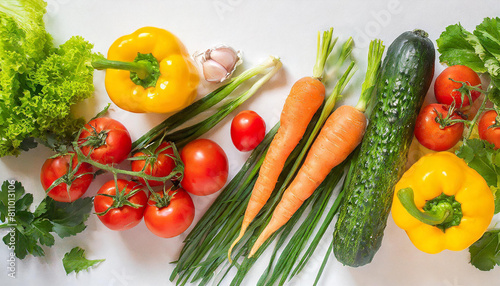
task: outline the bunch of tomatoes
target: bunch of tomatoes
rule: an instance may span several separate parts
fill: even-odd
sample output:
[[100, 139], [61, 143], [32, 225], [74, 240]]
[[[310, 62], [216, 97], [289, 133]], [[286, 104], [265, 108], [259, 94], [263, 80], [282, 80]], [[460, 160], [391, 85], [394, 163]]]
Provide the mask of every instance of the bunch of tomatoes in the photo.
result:
[[[228, 177], [228, 159], [223, 149], [214, 141], [207, 139], [197, 139], [185, 145], [179, 153], [172, 142], [157, 142], [138, 152], [131, 154], [132, 142], [129, 132], [124, 125], [113, 119], [105, 117], [99, 117], [87, 123], [80, 132], [73, 146], [74, 151], [66, 152], [47, 159], [43, 164], [40, 177], [42, 185], [49, 197], [59, 202], [73, 202], [85, 193], [98, 172], [111, 171], [115, 174], [114, 179], [102, 184], [94, 198], [94, 210], [101, 222], [110, 229], [119, 231], [129, 229], [137, 225], [143, 218], [148, 229], [157, 236], [167, 238], [174, 237], [184, 232], [194, 220], [195, 208], [191, 195], [202, 196], [214, 194], [224, 186]], [[251, 151], [264, 139], [266, 126], [263, 119], [254, 111], [242, 111], [233, 120], [231, 126], [231, 138], [236, 148], [241, 151]], [[126, 160], [130, 161], [129, 170], [121, 170], [116, 167]], [[117, 178], [122, 175], [130, 179]]]
[[[477, 73], [468, 67], [461, 65], [447, 67], [436, 79], [434, 85], [434, 93], [437, 103], [430, 104], [422, 108], [417, 118], [414, 134], [420, 144], [429, 149], [435, 151], [444, 151], [452, 148], [462, 139], [465, 126], [473, 123], [467, 119], [465, 112], [470, 106], [482, 93], [481, 86], [481, 80]], [[494, 110], [488, 110], [481, 115], [478, 122], [478, 131], [480, 138], [494, 144], [496, 149], [500, 148], [500, 127], [497, 121], [498, 113]]]

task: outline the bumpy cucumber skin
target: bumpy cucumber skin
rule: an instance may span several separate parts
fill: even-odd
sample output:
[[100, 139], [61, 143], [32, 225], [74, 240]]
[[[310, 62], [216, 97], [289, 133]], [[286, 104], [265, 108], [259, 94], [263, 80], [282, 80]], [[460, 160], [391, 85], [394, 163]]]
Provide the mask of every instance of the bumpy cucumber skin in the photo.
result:
[[344, 187], [344, 198], [334, 232], [334, 253], [339, 262], [349, 266], [356, 267], [370, 263], [380, 246], [390, 209], [395, 185], [403, 173], [413, 135], [414, 126], [420, 107], [432, 81], [434, 69], [435, 52], [432, 41], [428, 39], [426, 33], [420, 30], [416, 30], [412, 32], [406, 32], [401, 35], [389, 46], [377, 87], [377, 100], [369, 120], [369, 124], [360, 148], [359, 154], [352, 162], [354, 166], [349, 174], [347, 183]]

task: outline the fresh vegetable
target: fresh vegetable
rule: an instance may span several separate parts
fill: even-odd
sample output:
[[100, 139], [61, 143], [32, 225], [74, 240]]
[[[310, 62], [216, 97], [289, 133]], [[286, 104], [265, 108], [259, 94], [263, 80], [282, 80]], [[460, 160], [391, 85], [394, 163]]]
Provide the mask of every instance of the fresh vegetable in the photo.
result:
[[143, 27], [131, 34], [120, 37], [109, 48], [107, 59], [101, 58], [93, 60], [92, 65], [97, 69], [107, 69], [105, 80], [106, 90], [111, 100], [122, 109], [133, 112], [147, 112], [164, 113], [176, 111], [186, 107], [193, 102], [197, 94], [197, 88], [199, 81], [198, 72], [186, 49], [180, 40], [167, 30], [153, 27]]
[[73, 139], [73, 135], [84, 123], [83, 119], [76, 119], [72, 114], [70, 109], [74, 104], [92, 96], [93, 90], [93, 69], [90, 63], [92, 56], [92, 45], [80, 37], [72, 37], [65, 43], [56, 48], [53, 44], [51, 36], [46, 32], [43, 18], [45, 11], [46, 3], [41, 0], [13, 0], [0, 2], [0, 51], [0, 137], [0, 157], [11, 155], [18, 155], [23, 151], [36, 147], [38, 142], [57, 141], [68, 142]]
[[[486, 141], [477, 139], [467, 139], [456, 153], [458, 157], [463, 158], [469, 167], [477, 171], [486, 181], [491, 190], [495, 193], [495, 215], [500, 211], [500, 196], [498, 196], [499, 183], [498, 178], [498, 174], [500, 174], [500, 150], [494, 148], [494, 145], [490, 144]], [[471, 264], [481, 270], [485, 271], [493, 269], [495, 265], [500, 265], [500, 240], [498, 240], [499, 230], [494, 228], [488, 230], [479, 240], [469, 247], [469, 251], [471, 256]]]
[[[157, 177], [164, 177], [169, 175], [173, 171], [177, 164], [174, 149], [171, 144], [172, 143], [164, 142], [152, 151], [148, 148], [134, 154], [131, 164], [132, 171], [136, 172], [140, 172]], [[148, 180], [146, 185], [146, 180], [139, 178], [139, 181], [146, 186], [159, 186], [165, 184], [162, 181]], [[152, 145], [153, 149], [156, 145]]]
[[483, 113], [480, 118], [478, 122], [478, 130], [480, 138], [487, 141], [495, 146], [495, 150], [500, 148], [500, 121], [498, 118], [498, 113], [494, 110], [490, 110]]
[[392, 206], [392, 216], [395, 222], [400, 228], [404, 229], [413, 243], [419, 250], [432, 254], [440, 252], [446, 249], [457, 251], [466, 249], [481, 237], [489, 225], [493, 216], [495, 206], [493, 195], [486, 182], [476, 171], [471, 168], [461, 159], [449, 152], [430, 153], [423, 157], [413, 165], [402, 177], [396, 185], [396, 194]]
[[195, 56], [201, 63], [204, 77], [206, 81], [211, 82], [219, 83], [224, 81], [230, 77], [236, 68], [241, 62], [240, 52], [235, 51], [232, 47], [221, 45], [217, 46]]
[[[258, 238], [251, 250], [249, 256], [253, 256], [262, 244], [272, 234], [285, 224], [300, 207], [313, 193], [325, 179], [332, 169], [345, 160], [354, 150], [362, 140], [367, 123], [367, 119], [364, 113], [372, 95], [373, 86], [378, 74], [384, 47], [380, 41], [373, 41], [370, 45], [369, 61], [366, 79], [358, 104], [354, 107], [344, 105], [336, 109], [324, 122], [320, 116], [319, 124], [323, 124], [319, 133], [311, 147], [305, 160], [294, 179], [285, 191], [269, 222]], [[329, 100], [336, 100], [330, 97]]]
[[272, 234], [290, 220], [291, 216], [297, 211], [306, 199], [308, 199], [325, 178], [332, 169], [346, 159], [349, 154], [354, 150], [361, 141], [364, 133], [367, 122], [364, 113], [353, 107], [344, 105], [335, 110], [325, 123], [318, 136], [315, 140], [303, 164], [292, 182], [284, 193], [280, 202], [273, 213], [270, 221], [257, 240], [251, 250], [249, 256], [252, 257], [262, 244]]
[[148, 195], [142, 186], [132, 181], [127, 181], [123, 179], [107, 181], [98, 191], [94, 199], [94, 209], [100, 221], [107, 227], [112, 230], [120, 231], [132, 228], [138, 224], [142, 219], [145, 208], [148, 201]]
[[[261, 64], [253, 68], [247, 70], [231, 80], [228, 84], [224, 85], [185, 108], [169, 117], [135, 141], [132, 145], [134, 152], [150, 145], [164, 140], [169, 141], [174, 141], [176, 145], [180, 147], [194, 140], [212, 128], [224, 118], [244, 102], [255, 94], [259, 89], [263, 85], [279, 71], [282, 65], [279, 59], [271, 56]], [[236, 97], [224, 105], [217, 108], [215, 113], [204, 120], [191, 126], [172, 133], [172, 131], [184, 123], [203, 112], [211, 108], [229, 95], [233, 95]], [[238, 95], [234, 95], [233, 91], [243, 83], [252, 78], [262, 75], [262, 77], [255, 82], [244, 92]]]
[[[283, 171], [282, 180], [278, 180], [276, 187], [268, 202], [263, 208], [261, 213], [249, 227], [246, 234], [240, 241], [234, 251], [233, 260], [243, 259], [242, 264], [229, 263], [222, 251], [226, 251], [238, 235], [246, 208], [246, 203], [249, 199], [266, 151], [279, 126], [275, 125], [268, 133], [264, 139], [251, 154], [241, 169], [221, 192], [213, 203], [187, 237], [176, 266], [170, 278], [180, 285], [196, 281], [205, 286], [212, 280], [216, 283], [221, 283], [222, 279], [226, 278], [233, 267], [238, 266], [237, 271], [230, 284], [240, 285], [263, 251], [274, 238], [280, 237], [274, 249], [273, 258], [285, 243], [289, 252], [283, 252], [280, 258], [281, 265], [286, 267], [285, 269], [277, 267], [276, 271], [270, 271], [274, 263], [274, 258], [269, 263], [269, 268], [262, 276], [263, 280], [267, 280], [268, 276], [272, 274], [272, 279], [281, 276], [284, 280], [300, 272], [301, 268], [310, 258], [329, 223], [335, 214], [335, 206], [331, 208], [325, 221], [320, 230], [316, 231], [315, 227], [319, 221], [323, 221], [323, 212], [327, 207], [330, 196], [336, 184], [343, 175], [344, 166], [337, 166], [320, 187], [322, 191], [316, 192], [304, 204], [285, 227], [266, 241], [261, 249], [250, 259], [246, 257], [250, 248], [270, 217], [288, 183], [291, 181], [315, 136], [313, 130], [319, 131], [316, 124], [321, 116], [325, 121], [328, 115], [332, 110], [336, 100], [328, 100], [324, 106], [324, 117], [318, 111], [311, 121], [304, 137], [309, 140], [302, 140], [289, 157]], [[353, 47], [353, 41], [349, 38], [338, 52], [332, 53], [328, 66], [332, 71], [331, 76], [325, 79], [326, 83], [338, 81], [329, 98], [336, 99], [343, 91], [355, 71], [355, 64], [348, 60]], [[309, 242], [310, 235], [315, 235], [314, 241], [300, 259], [301, 251]], [[336, 71], [345, 69], [344, 62], [350, 62], [346, 70], [338, 76]], [[298, 224], [303, 218], [302, 214], [307, 214], [307, 222]], [[314, 212], [306, 211], [310, 205], [314, 205]], [[293, 228], [294, 235], [293, 241], [288, 242]], [[290, 274], [289, 268], [296, 267], [300, 268]], [[300, 260], [300, 265], [295, 264]]]
[[457, 113], [453, 106], [452, 107], [442, 104], [430, 104], [422, 108], [416, 120], [416, 123], [414, 131], [415, 136], [419, 142], [421, 144], [428, 149], [436, 151], [444, 151], [449, 149], [456, 145], [461, 140], [464, 130], [463, 118]]
[[100, 259], [88, 260], [85, 255], [85, 250], [79, 247], [74, 247], [71, 251], [65, 254], [62, 260], [64, 268], [67, 274], [73, 272], [77, 273], [84, 270], [88, 270], [93, 267], [102, 262], [106, 259]]
[[227, 180], [229, 171], [228, 160], [225, 152], [218, 144], [211, 140], [207, 139], [197, 139], [187, 144], [181, 151], [180, 155], [181, 159], [184, 164], [184, 175], [180, 183], [183, 189], [194, 195], [203, 196], [212, 194], [220, 190], [225, 184]]
[[54, 158], [50, 158], [45, 161], [41, 169], [40, 179], [42, 186], [47, 193], [48, 196], [57, 201], [64, 202], [72, 202], [80, 198], [88, 189], [93, 179], [93, 173], [92, 166], [87, 163], [79, 163], [78, 159], [75, 153], [68, 153], [70, 154], [60, 155]]
[[484, 271], [488, 271], [493, 269], [496, 265], [500, 265], [500, 230], [496, 229], [487, 232], [477, 241], [469, 247], [469, 251], [471, 256], [471, 260], [470, 263], [480, 270]]
[[265, 122], [256, 112], [249, 110], [245, 110], [237, 114], [233, 119], [231, 123], [231, 130], [230, 128], [232, 142], [238, 150], [244, 152], [253, 150], [263, 139], [265, 136], [266, 126]]
[[410, 144], [413, 137], [413, 131], [418, 111], [433, 78], [434, 60], [434, 48], [432, 42], [427, 37], [427, 33], [421, 30], [415, 30], [401, 35], [389, 46], [376, 89], [378, 98], [371, 114], [368, 127], [360, 147], [359, 155], [353, 160], [354, 168], [349, 172], [348, 179], [349, 183], [344, 186], [344, 198], [334, 232], [334, 253], [340, 263], [355, 267], [369, 263], [380, 246], [391, 204], [395, 184], [403, 172]]
[[466, 31], [460, 24], [449, 25], [436, 41], [440, 55], [439, 60], [449, 66], [458, 65], [463, 65], [467, 66], [478, 73], [488, 73], [492, 82], [496, 87], [500, 87], [500, 62], [499, 57], [500, 43], [497, 39], [500, 32], [500, 25], [498, 25], [500, 18], [484, 18], [483, 22], [476, 27], [473, 33]]
[[319, 107], [323, 104], [325, 95], [325, 87], [321, 80], [324, 70], [325, 61], [333, 48], [333, 43], [332, 38], [333, 28], [326, 32], [324, 31], [322, 44], [318, 32], [318, 51], [312, 77], [304, 77], [295, 82], [285, 102], [280, 119], [280, 127], [269, 148], [266, 154], [265, 159], [260, 169], [258, 178], [252, 191], [252, 195], [248, 203], [247, 207], [239, 235], [234, 242], [228, 253], [229, 260], [232, 249], [245, 233], [247, 228], [268, 200], [283, 169], [285, 163], [290, 154], [303, 136], [309, 123]]
[[[14, 252], [17, 258], [22, 259], [29, 254], [36, 256], [45, 256], [43, 246], [51, 247], [55, 244], [54, 232], [61, 238], [75, 235], [83, 231], [86, 227], [85, 222], [90, 214], [92, 206], [92, 198], [82, 198], [70, 203], [57, 202], [48, 197], [41, 201], [39, 205], [35, 207], [33, 213], [30, 209], [33, 202], [33, 195], [29, 193], [25, 193], [25, 190], [21, 183], [14, 180], [3, 181], [0, 193], [0, 220], [4, 224], [0, 224], [0, 228], [6, 228], [10, 231], [3, 238], [4, 243]], [[15, 201], [14, 208], [10, 202], [10, 201]]]
[[144, 219], [147, 227], [151, 232], [160, 237], [169, 238], [177, 236], [184, 232], [191, 224], [194, 218], [195, 212], [194, 204], [188, 193], [182, 189], [170, 190], [164, 190], [162, 192], [152, 193], [144, 214]]
[[94, 160], [102, 164], [119, 164], [127, 158], [131, 150], [132, 141], [129, 133], [125, 126], [119, 122], [111, 118], [105, 117], [99, 117], [88, 122], [83, 128], [78, 139], [78, 143], [84, 154]]
[[469, 90], [464, 85], [472, 86], [481, 88], [481, 81], [477, 73], [467, 66], [461, 65], [455, 65], [446, 68], [436, 79], [434, 85], [434, 93], [437, 101], [443, 104], [450, 105], [454, 102], [455, 106], [460, 107], [468, 106], [478, 98], [481, 93], [476, 90]]

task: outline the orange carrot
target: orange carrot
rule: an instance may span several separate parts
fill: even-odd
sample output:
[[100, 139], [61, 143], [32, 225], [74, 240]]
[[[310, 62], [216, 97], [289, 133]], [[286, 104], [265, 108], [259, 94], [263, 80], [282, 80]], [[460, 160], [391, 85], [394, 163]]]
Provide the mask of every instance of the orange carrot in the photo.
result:
[[230, 259], [230, 251], [243, 236], [252, 220], [253, 220], [268, 200], [275, 186], [279, 176], [289, 155], [297, 145], [304, 134], [309, 123], [316, 112], [323, 102], [325, 95], [325, 87], [321, 81], [312, 77], [304, 77], [297, 81], [292, 87], [290, 93], [287, 98], [280, 117], [280, 126], [274, 138], [271, 143], [265, 158], [260, 169], [258, 178], [254, 186], [243, 220], [239, 236], [233, 243], [228, 254]]
[[284, 193], [280, 202], [274, 211], [270, 221], [253, 246], [248, 257], [251, 257], [269, 237], [289, 220], [292, 216], [300, 207], [306, 199], [310, 197], [332, 169], [346, 159], [349, 154], [354, 150], [361, 141], [365, 131], [367, 118], [364, 113], [353, 107], [349, 106], [341, 106], [330, 115], [310, 149], [304, 162], [293, 181]]
[[268, 149], [267, 153], [261, 166], [258, 177], [251, 194], [245, 213], [239, 235], [233, 242], [228, 251], [228, 258], [231, 263], [231, 252], [233, 248], [243, 236], [250, 224], [268, 200], [272, 193], [286, 161], [290, 154], [297, 145], [303, 136], [311, 119], [324, 101], [325, 95], [325, 86], [321, 81], [327, 57], [331, 52], [337, 40], [332, 38], [333, 30], [331, 27], [328, 31], [324, 31], [322, 40], [318, 32], [318, 48], [312, 77], [304, 77], [295, 82], [285, 102], [280, 119], [280, 126]]

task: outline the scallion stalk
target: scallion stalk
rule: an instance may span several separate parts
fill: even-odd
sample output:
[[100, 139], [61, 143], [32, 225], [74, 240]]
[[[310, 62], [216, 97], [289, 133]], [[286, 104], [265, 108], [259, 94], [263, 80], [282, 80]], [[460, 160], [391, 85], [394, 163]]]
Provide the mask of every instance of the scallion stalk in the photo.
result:
[[[214, 106], [230, 95], [237, 88], [243, 83], [257, 75], [264, 74], [267, 80], [257, 82], [246, 93], [248, 96], [242, 98], [242, 96], [238, 97], [238, 106], [256, 92], [260, 86], [271, 77], [267, 76], [271, 73], [276, 73], [278, 66], [281, 67], [281, 63], [279, 59], [271, 56], [263, 63], [253, 68], [247, 70], [231, 80], [228, 84], [222, 86], [185, 108], [169, 117], [132, 143], [132, 152], [137, 151], [152, 144], [157, 140], [161, 140], [172, 131], [194, 117]], [[212, 126], [222, 120], [221, 116], [225, 116], [230, 113], [218, 113], [206, 118], [216, 122]], [[195, 128], [189, 129], [185, 129], [198, 135], [202, 132], [206, 132], [207, 128], [200, 131], [199, 125]], [[231, 102], [225, 105], [226, 109], [230, 109]]]

